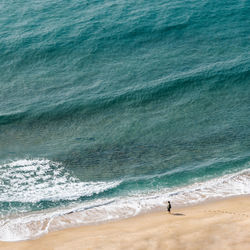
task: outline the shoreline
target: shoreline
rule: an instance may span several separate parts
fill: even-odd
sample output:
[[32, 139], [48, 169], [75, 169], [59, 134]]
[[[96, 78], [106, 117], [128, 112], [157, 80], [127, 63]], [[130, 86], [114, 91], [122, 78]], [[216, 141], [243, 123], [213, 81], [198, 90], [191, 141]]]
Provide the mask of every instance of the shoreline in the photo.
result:
[[36, 239], [16, 242], [0, 242], [0, 249], [104, 249], [249, 249], [250, 245], [250, 195], [242, 195], [234, 197], [208, 201], [197, 205], [191, 205], [176, 208], [173, 206], [171, 215], [164, 211], [154, 211], [147, 213], [140, 214], [130, 218], [99, 223], [96, 225], [86, 225], [78, 227], [73, 227], [48, 233]]

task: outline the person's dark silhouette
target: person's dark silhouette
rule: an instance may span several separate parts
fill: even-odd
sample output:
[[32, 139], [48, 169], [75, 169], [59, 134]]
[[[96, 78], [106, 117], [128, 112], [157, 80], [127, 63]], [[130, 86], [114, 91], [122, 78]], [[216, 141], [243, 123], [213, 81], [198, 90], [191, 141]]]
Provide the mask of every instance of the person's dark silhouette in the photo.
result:
[[170, 214], [171, 212], [171, 204], [169, 200], [168, 203], [167, 209]]

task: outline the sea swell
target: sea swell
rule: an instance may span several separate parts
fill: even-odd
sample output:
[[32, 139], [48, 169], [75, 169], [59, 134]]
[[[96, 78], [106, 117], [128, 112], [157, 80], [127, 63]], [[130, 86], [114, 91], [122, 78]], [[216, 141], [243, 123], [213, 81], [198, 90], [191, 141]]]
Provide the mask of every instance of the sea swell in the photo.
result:
[[[96, 94], [95, 98], [84, 98], [80, 95], [70, 97], [70, 99], [63, 102], [53, 103], [48, 107], [42, 108], [42, 104], [33, 104], [33, 110], [29, 110], [17, 112], [12, 112], [0, 114], [0, 125], [9, 124], [27, 119], [31, 122], [38, 122], [44, 120], [47, 122], [51, 120], [59, 120], [76, 115], [77, 116], [83, 116], [87, 117], [93, 114], [100, 113], [107, 109], [118, 107], [125, 105], [129, 108], [148, 104], [155, 101], [159, 101], [163, 98], [166, 101], [171, 100], [177, 96], [182, 96], [183, 94], [191, 96], [195, 96], [195, 92], [200, 92], [204, 87], [204, 83], [206, 83], [205, 91], [209, 92], [213, 89], [223, 91], [225, 87], [230, 88], [235, 85], [242, 89], [248, 86], [246, 79], [250, 77], [249, 62], [246, 57], [241, 59], [239, 59], [214, 63], [183, 73], [168, 76], [155, 80], [146, 83], [142, 86], [136, 86], [119, 90], [119, 92], [113, 92], [101, 94]], [[36, 105], [40, 106], [40, 111], [35, 108]], [[232, 92], [231, 94], [233, 99], [234, 92]]]

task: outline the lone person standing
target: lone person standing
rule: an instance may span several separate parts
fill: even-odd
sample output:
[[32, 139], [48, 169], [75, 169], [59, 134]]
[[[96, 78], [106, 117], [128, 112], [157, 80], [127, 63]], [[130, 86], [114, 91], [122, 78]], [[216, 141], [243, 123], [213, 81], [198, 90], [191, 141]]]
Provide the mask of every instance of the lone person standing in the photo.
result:
[[170, 214], [171, 212], [171, 204], [169, 200], [168, 203], [167, 209]]

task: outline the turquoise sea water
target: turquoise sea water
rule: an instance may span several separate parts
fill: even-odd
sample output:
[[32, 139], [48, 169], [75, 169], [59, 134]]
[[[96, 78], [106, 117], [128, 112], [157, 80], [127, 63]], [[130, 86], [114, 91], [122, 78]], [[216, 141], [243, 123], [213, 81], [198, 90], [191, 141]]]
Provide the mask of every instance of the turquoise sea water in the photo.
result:
[[200, 202], [209, 199], [250, 193], [250, 2], [241, 0], [217, 1], [213, 0], [189, 1], [106, 0], [86, 1], [81, 0], [9, 1], [3, 0], [0, 4], [0, 204], [0, 240], [20, 240], [36, 237], [46, 232], [74, 225], [93, 223], [130, 216], [159, 207], [164, 208], [166, 201], [170, 199], [175, 206]]

